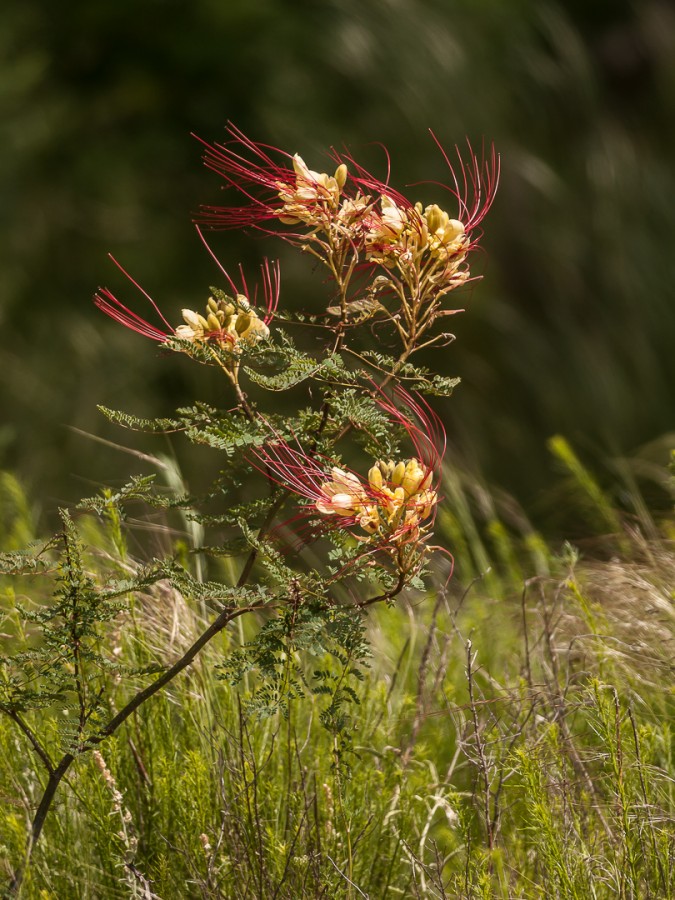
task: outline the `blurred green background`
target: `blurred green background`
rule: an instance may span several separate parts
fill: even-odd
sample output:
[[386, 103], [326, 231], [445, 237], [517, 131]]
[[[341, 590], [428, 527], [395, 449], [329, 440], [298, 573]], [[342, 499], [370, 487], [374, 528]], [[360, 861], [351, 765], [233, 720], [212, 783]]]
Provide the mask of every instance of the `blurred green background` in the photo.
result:
[[[445, 144], [493, 138], [502, 154], [502, 186], [485, 226], [484, 251], [473, 263], [486, 277], [460, 297], [468, 312], [452, 321], [458, 340], [434, 358], [434, 365], [464, 382], [443, 410], [457, 463], [518, 498], [539, 525], [554, 532], [570, 527], [556, 499], [559, 474], [545, 447], [549, 436], [560, 433], [603, 475], [624, 464], [649, 485], [655, 462], [664, 461], [674, 423], [675, 342], [675, 6], [665, 0], [568, 0], [564, 3], [511, 0], [71, 0], [65, 3], [7, 0], [0, 9], [0, 466], [19, 472], [46, 517], [57, 507], [144, 468], [141, 462], [81, 435], [81, 431], [147, 451], [182, 453], [187, 474], [207, 458], [175, 442], [119, 431], [97, 413], [96, 403], [142, 415], [165, 415], [195, 398], [226, 405], [218, 375], [171, 356], [101, 315], [90, 302], [97, 285], [106, 284], [144, 314], [148, 311], [105, 257], [109, 250], [129, 269], [177, 324], [181, 306], [199, 307], [218, 274], [191, 230], [190, 215], [201, 204], [221, 201], [219, 178], [201, 167], [199, 146], [189, 132], [219, 141], [229, 118], [254, 138], [302, 154], [312, 167], [322, 169], [324, 148], [345, 143], [358, 156], [377, 159], [370, 142], [382, 141], [391, 152], [395, 185], [443, 177], [443, 163], [426, 130], [431, 126]], [[227, 232], [214, 241], [225, 265], [254, 264], [265, 253], [282, 258], [283, 296], [308, 305], [324, 292], [309, 259], [291, 257], [282, 245]]]

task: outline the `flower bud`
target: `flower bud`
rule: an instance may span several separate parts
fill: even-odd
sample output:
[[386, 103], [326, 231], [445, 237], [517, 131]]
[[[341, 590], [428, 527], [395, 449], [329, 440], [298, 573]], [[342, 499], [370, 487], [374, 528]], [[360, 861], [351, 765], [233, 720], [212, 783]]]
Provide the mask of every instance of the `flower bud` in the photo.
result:
[[201, 327], [200, 316], [195, 312], [191, 310], [187, 309], [182, 309], [182, 314], [183, 318], [187, 325], [196, 330]]
[[449, 219], [447, 227], [453, 229], [457, 236], [461, 235], [465, 233], [465, 227], [463, 223], [459, 220], [455, 219]]
[[430, 231], [435, 232], [446, 225], [448, 220], [448, 215], [435, 204], [426, 207], [425, 214], [426, 220]]
[[299, 154], [295, 154], [292, 162], [293, 168], [297, 176], [304, 178], [309, 178], [310, 173], [308, 168], [301, 156]]
[[335, 511], [350, 511], [353, 507], [354, 499], [352, 495], [345, 493], [335, 493], [331, 499], [331, 505]]
[[222, 324], [218, 318], [211, 310], [208, 314], [207, 321], [210, 331], [220, 331]]
[[[235, 328], [241, 339], [253, 342], [266, 339], [269, 335], [269, 330], [266, 324], [255, 315], [249, 316], [243, 316], [239, 315]], [[248, 319], [248, 326], [243, 330], [239, 331], [239, 324], [241, 319]]]
[[412, 459], [407, 462], [401, 484], [404, 490], [405, 494], [409, 497], [416, 493], [424, 476], [424, 472], [416, 459]]
[[369, 482], [372, 487], [377, 490], [381, 488], [383, 483], [382, 472], [378, 463], [369, 470], [368, 477]]
[[393, 471], [395, 466], [394, 462], [391, 460], [387, 462], [380, 460], [377, 463], [382, 475], [385, 480], [390, 480]]
[[190, 326], [186, 324], [178, 326], [175, 330], [175, 337], [181, 340], [194, 341], [196, 337], [195, 330]]
[[348, 170], [345, 163], [339, 165], [335, 172], [335, 180], [340, 190], [343, 188], [346, 182]]
[[393, 469], [390, 478], [391, 482], [396, 485], [400, 485], [404, 476], [406, 467], [404, 462], [399, 462]]

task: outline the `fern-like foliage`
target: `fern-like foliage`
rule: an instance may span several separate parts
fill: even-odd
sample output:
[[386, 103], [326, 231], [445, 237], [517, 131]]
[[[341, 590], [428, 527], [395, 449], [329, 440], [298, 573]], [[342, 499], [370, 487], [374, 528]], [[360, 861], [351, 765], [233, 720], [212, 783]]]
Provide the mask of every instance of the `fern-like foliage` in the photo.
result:
[[109, 624], [128, 608], [128, 598], [134, 592], [142, 591], [168, 575], [165, 562], [141, 568], [131, 577], [122, 579], [97, 577], [89, 571], [84, 546], [70, 514], [61, 510], [62, 530], [49, 544], [36, 548], [36, 555], [12, 554], [14, 565], [6, 569], [7, 574], [28, 575], [40, 571], [54, 572], [54, 591], [50, 602], [30, 604], [16, 602], [14, 611], [15, 619], [21, 623], [14, 640], [14, 653], [0, 655], [0, 710], [9, 714], [28, 713], [58, 704], [61, 711], [57, 729], [62, 747], [73, 753], [81, 748], [90, 734], [95, 733], [107, 708], [109, 690], [116, 677], [142, 674], [140, 669], [131, 670], [117, 661], [109, 645]]

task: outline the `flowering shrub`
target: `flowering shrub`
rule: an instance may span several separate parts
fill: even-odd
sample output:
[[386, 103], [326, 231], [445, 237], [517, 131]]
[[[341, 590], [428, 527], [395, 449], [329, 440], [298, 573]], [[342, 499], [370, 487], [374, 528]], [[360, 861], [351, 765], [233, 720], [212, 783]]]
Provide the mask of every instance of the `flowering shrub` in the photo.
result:
[[[205, 580], [172, 557], [133, 567], [133, 575], [98, 586], [86, 572], [80, 540], [71, 517], [64, 513], [64, 531], [43, 552], [61, 554], [55, 605], [30, 619], [48, 638], [28, 655], [5, 660], [0, 704], [27, 736], [45, 765], [49, 783], [33, 823], [28, 855], [38, 838], [56, 788], [74, 761], [113, 734], [129, 716], [189, 665], [201, 649], [237, 617], [257, 616], [258, 634], [223, 661], [220, 675], [235, 684], [247, 676], [246, 704], [259, 715], [286, 714], [290, 701], [310, 691], [326, 697], [321, 721], [335, 735], [336, 762], [350, 747], [349, 705], [359, 702], [354, 688], [368, 653], [363, 624], [364, 608], [379, 602], [391, 602], [406, 589], [420, 589], [434, 555], [450, 577], [451, 555], [432, 543], [435, 514], [442, 499], [440, 477], [446, 441], [443, 423], [424, 396], [450, 395], [457, 381], [413, 364], [417, 351], [452, 340], [437, 324], [458, 311], [447, 296], [472, 278], [469, 264], [480, 239], [480, 224], [494, 199], [500, 166], [494, 150], [479, 158], [468, 145], [468, 162], [458, 154], [455, 168], [441, 147], [449, 172], [445, 205], [416, 203], [367, 171], [350, 154], [332, 152], [331, 174], [310, 169], [303, 159], [252, 141], [231, 125], [225, 144], [204, 144], [206, 165], [224, 178], [226, 189], [241, 198], [241, 205], [204, 208], [195, 223], [198, 236], [217, 265], [224, 286], [211, 288], [207, 299], [181, 311], [182, 324], [173, 325], [145, 289], [116, 263], [157, 319], [155, 325], [104, 287], [95, 294], [95, 304], [113, 319], [166, 348], [223, 371], [231, 398], [222, 410], [200, 402], [169, 417], [147, 422], [127, 413], [103, 411], [121, 426], [155, 432], [183, 432], [190, 441], [212, 447], [221, 455], [221, 475], [204, 497], [167, 497], [154, 491], [151, 478], [137, 478], [124, 488], [83, 502], [82, 506], [114, 523], [119, 547], [124, 505], [133, 500], [180, 508], [214, 535], [209, 545], [192, 548], [206, 560], [232, 556], [234, 581]], [[124, 614], [124, 599], [162, 580], [212, 612], [209, 627], [177, 661], [144, 671], [124, 670], [124, 659], [105, 648], [104, 624]], [[207, 230], [244, 227], [275, 235], [317, 260], [329, 274], [327, 300], [300, 314], [281, 304], [279, 264], [263, 262], [259, 288], [250, 289], [240, 267], [237, 282], [220, 262], [206, 237]], [[38, 736], [24, 715], [56, 702], [67, 704], [73, 718], [58, 739]], [[111, 704], [111, 675], [144, 679], [143, 688], [130, 687], [122, 703]], [[278, 392], [305, 392], [294, 416], [279, 413]], [[8, 569], [30, 565], [27, 557], [5, 560]], [[306, 663], [307, 656], [325, 660], [311, 675]], [[312, 543], [311, 563], [303, 551]]]

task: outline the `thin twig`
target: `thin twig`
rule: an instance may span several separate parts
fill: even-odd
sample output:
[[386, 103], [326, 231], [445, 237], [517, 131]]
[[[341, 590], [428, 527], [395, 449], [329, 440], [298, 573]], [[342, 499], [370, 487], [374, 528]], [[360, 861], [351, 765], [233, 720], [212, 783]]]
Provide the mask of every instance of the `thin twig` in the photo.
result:
[[334, 861], [330, 855], [326, 854], [326, 857], [340, 875], [340, 876], [344, 878], [351, 887], [355, 888], [358, 892], [365, 900], [369, 900], [368, 895], [363, 892], [337, 865]]
[[44, 764], [49, 774], [52, 775], [54, 771], [54, 765], [47, 752], [38, 739], [32, 730], [16, 711], [2, 707], [2, 709], [20, 728], [24, 733], [30, 742], [33, 748]]
[[477, 709], [474, 697], [473, 682], [474, 675], [473, 670], [472, 643], [470, 639], [466, 641], [467, 677], [471, 710], [479, 762], [479, 770], [483, 779], [484, 801], [484, 818], [488, 847], [489, 851], [493, 849], [494, 841], [492, 822], [490, 807], [491, 795], [488, 765], [478, 723]]

